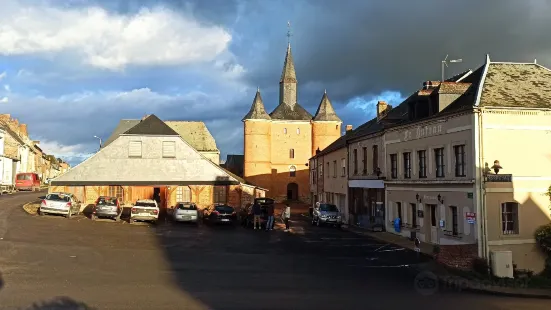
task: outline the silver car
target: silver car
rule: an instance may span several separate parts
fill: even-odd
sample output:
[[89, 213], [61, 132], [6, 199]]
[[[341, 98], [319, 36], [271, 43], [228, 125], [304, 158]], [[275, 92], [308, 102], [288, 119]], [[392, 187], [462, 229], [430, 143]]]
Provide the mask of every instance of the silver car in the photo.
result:
[[316, 226], [327, 225], [340, 226], [342, 222], [341, 217], [339, 210], [336, 205], [324, 203], [319, 204], [321, 205], [315, 207], [313, 211], [312, 221], [312, 225], [318, 225]]
[[70, 218], [74, 215], [78, 215], [80, 210], [80, 203], [73, 194], [67, 193], [57, 192], [53, 192], [41, 198], [43, 199], [40, 205], [38, 212], [39, 215], [52, 214], [57, 214], [67, 216], [65, 217]]
[[197, 207], [194, 203], [188, 202], [178, 202], [172, 212], [172, 217], [174, 221], [181, 222], [187, 222], [198, 223], [198, 211]]

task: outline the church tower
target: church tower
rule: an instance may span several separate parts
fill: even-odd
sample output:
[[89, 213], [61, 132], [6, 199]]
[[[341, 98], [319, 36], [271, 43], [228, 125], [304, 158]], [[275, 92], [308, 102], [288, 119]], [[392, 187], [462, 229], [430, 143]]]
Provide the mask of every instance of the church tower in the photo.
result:
[[258, 88], [256, 94], [249, 112], [242, 120], [244, 123], [244, 177], [249, 181], [255, 184], [261, 185], [270, 184], [271, 170], [271, 118], [266, 112], [259, 89]]
[[299, 104], [297, 91], [298, 82], [290, 43], [288, 43], [279, 84], [279, 99], [276, 107], [271, 113], [267, 114], [259, 91], [257, 91], [251, 107], [247, 115], [243, 118], [244, 126], [244, 176], [247, 181], [269, 190], [268, 195], [278, 201], [287, 200], [301, 200], [307, 202], [310, 198], [310, 189], [309, 185], [310, 173], [307, 163], [314, 154], [317, 148], [323, 149], [340, 137], [340, 129], [342, 122], [338, 117], [326, 93], [324, 93], [315, 116], [311, 114]]

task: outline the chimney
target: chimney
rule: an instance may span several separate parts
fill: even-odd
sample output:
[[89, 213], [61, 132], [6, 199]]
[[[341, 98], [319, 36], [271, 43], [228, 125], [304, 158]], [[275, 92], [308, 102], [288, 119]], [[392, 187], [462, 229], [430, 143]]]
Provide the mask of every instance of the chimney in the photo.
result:
[[150, 114], [147, 114], [143, 117], [142, 117], [141, 121], [143, 121], [144, 120], [150, 116]]
[[321, 152], [319, 146], [316, 151], [316, 155], [320, 153]]
[[346, 132], [348, 132], [352, 130], [353, 130], [353, 126], [351, 125], [346, 125]]
[[20, 130], [20, 135], [24, 136], [28, 136], [27, 127], [27, 125], [25, 124], [20, 124], [19, 128]]
[[377, 106], [377, 121], [379, 121], [384, 117], [385, 117], [392, 107], [393, 106], [389, 105], [384, 101], [378, 101]]

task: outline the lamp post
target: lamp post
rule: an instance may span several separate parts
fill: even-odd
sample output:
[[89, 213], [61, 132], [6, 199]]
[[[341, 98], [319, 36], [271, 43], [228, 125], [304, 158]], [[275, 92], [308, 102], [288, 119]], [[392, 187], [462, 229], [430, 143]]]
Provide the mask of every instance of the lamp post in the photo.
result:
[[94, 134], [94, 138], [95, 138], [99, 139], [100, 149], [102, 146], [102, 139], [99, 137], [95, 135]]
[[446, 60], [448, 59], [448, 55], [447, 54], [445, 58], [441, 63], [441, 68], [442, 80], [440, 81], [444, 82], [445, 78], [445, 67], [448, 67], [448, 62], [451, 63], [458, 63], [462, 62], [462, 59]]

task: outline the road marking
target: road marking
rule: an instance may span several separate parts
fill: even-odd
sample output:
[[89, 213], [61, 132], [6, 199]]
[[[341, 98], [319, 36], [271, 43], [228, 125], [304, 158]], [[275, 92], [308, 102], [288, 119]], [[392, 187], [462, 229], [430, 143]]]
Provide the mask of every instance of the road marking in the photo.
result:
[[382, 252], [387, 252], [400, 251], [407, 250], [404, 248], [396, 248], [392, 249], [379, 251]]
[[358, 265], [347, 265], [348, 267], [352, 267], [369, 268], [405, 268], [410, 266], [408, 265], [396, 265], [384, 266], [380, 266]]
[[389, 245], [390, 244], [386, 244], [376, 249], [374, 252], [377, 252], [383, 248]]

